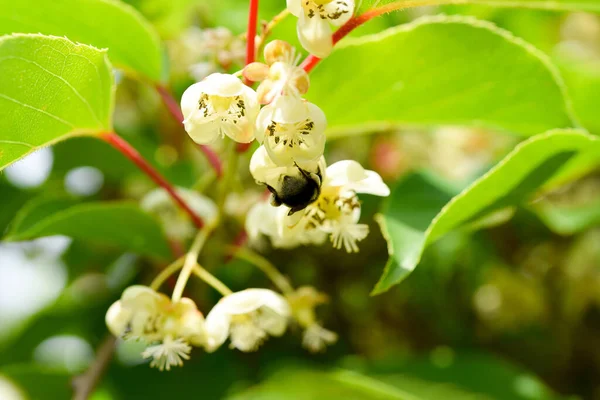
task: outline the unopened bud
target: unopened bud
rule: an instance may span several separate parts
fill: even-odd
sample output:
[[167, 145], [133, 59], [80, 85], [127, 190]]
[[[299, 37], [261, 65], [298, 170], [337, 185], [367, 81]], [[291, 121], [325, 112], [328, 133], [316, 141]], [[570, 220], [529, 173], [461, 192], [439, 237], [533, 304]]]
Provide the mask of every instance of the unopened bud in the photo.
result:
[[247, 65], [243, 70], [243, 75], [247, 80], [255, 82], [258, 81], [262, 81], [268, 76], [269, 72], [269, 67], [262, 63], [254, 62]]
[[290, 60], [293, 50], [292, 46], [288, 43], [281, 40], [275, 40], [268, 43], [265, 47], [264, 52], [264, 56], [266, 63], [270, 65], [278, 61], [283, 61], [285, 62]]
[[292, 83], [297, 90], [298, 90], [299, 94], [303, 94], [307, 93], [310, 85], [310, 82], [308, 74], [303, 70], [299, 68], [298, 69], [299, 71], [294, 78]]
[[272, 102], [276, 94], [275, 89], [275, 83], [271, 80], [266, 80], [260, 84], [257, 89], [257, 97], [260, 104], [268, 104]]

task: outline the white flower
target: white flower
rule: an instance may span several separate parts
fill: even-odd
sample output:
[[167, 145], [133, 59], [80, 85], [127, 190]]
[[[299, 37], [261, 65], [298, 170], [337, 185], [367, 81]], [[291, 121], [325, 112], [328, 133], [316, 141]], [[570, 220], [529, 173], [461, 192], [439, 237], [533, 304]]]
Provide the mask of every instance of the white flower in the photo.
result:
[[320, 58], [324, 58], [330, 54], [333, 46], [331, 23], [335, 26], [340, 26], [344, 24], [352, 17], [355, 5], [353, 0], [287, 0], [287, 7], [291, 14], [298, 17], [297, 28], [298, 37], [303, 47], [311, 53]]
[[292, 166], [279, 166], [272, 161], [265, 146], [260, 146], [252, 156], [250, 164], [250, 171], [257, 183], [266, 185], [272, 195], [271, 203], [276, 206], [283, 204], [289, 207], [288, 213], [293, 213], [304, 209], [318, 198], [322, 181], [322, 175], [325, 170], [325, 163], [323, 157], [316, 161], [297, 163]]
[[[162, 188], [158, 188], [151, 191], [143, 197], [140, 204], [142, 209], [152, 214], [157, 216], [168, 236], [180, 240], [184, 240], [189, 238], [194, 234], [196, 230], [188, 215], [179, 206], [175, 204], [171, 196]], [[217, 214], [217, 207], [211, 199], [200, 194], [194, 191], [182, 188], [176, 188], [177, 193], [190, 207], [199, 216], [208, 224], [216, 218]]]
[[324, 152], [326, 138], [324, 133], [326, 126], [326, 117], [322, 110], [314, 104], [293, 96], [279, 96], [272, 103], [261, 110], [258, 116], [256, 134], [257, 140], [263, 144], [272, 161], [278, 166], [291, 166], [318, 161]]
[[181, 106], [184, 117], [184, 125], [187, 132], [194, 141], [200, 144], [206, 144], [226, 135], [238, 142], [245, 143], [251, 142], [254, 138], [254, 125], [259, 109], [256, 93], [233, 75], [215, 73], [210, 75], [202, 81], [194, 84], [185, 91], [181, 100]]
[[337, 334], [324, 328], [316, 322], [316, 314], [315, 310], [316, 306], [327, 302], [328, 298], [325, 294], [318, 292], [315, 288], [308, 286], [298, 288], [294, 293], [288, 295], [287, 298], [290, 304], [294, 318], [304, 330], [302, 342], [303, 346], [312, 352], [319, 352], [324, 350], [326, 346], [337, 342]]
[[224, 343], [229, 336], [231, 340], [231, 347], [247, 352], [256, 350], [269, 335], [276, 336], [281, 336], [285, 331], [291, 312], [289, 305], [282, 296], [270, 290], [264, 289], [248, 289], [225, 296], [219, 301], [207, 316], [205, 325], [207, 334], [206, 351], [214, 351]]
[[203, 346], [206, 341], [203, 317], [192, 300], [184, 298], [174, 304], [166, 295], [157, 292], [146, 286], [136, 285], [128, 288], [124, 291], [122, 297], [109, 308], [106, 315], [106, 323], [109, 329], [115, 336], [142, 340], [149, 345], [142, 355], [146, 358], [153, 358], [151, 365], [163, 369], [169, 370], [171, 366], [181, 366], [183, 359], [189, 359], [188, 355], [191, 349], [190, 345]]

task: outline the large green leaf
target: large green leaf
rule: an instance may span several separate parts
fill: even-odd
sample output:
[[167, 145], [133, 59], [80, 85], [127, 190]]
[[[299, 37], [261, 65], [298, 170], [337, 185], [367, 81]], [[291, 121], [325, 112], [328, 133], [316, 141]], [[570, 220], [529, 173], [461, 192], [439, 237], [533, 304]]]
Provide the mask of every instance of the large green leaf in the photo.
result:
[[86, 45], [75, 44], [64, 38], [20, 34], [0, 38], [0, 170], [37, 149], [74, 136], [96, 134], [111, 129], [111, 117], [113, 105], [114, 89], [112, 71], [105, 52]]
[[0, 34], [21, 33], [40, 33], [48, 35], [65, 36], [72, 40], [102, 48], [108, 48], [110, 58], [117, 66], [139, 74], [155, 82], [160, 81], [163, 77], [163, 59], [160, 41], [157, 34], [149, 23], [132, 7], [117, 0], [54, 0], [50, 1], [30, 0], [0, 0]]
[[303, 400], [322, 399], [384, 400], [417, 400], [418, 398], [392, 386], [366, 376], [350, 371], [341, 370], [328, 372], [289, 368], [276, 373], [265, 382], [250, 389], [230, 397], [229, 400], [262, 400], [287, 399]]
[[412, 7], [420, 5], [427, 5], [427, 6], [449, 4], [464, 4], [483, 5], [512, 8], [522, 8], [565, 11], [581, 11], [600, 12], [600, 3], [596, 0], [448, 0], [426, 1], [426, 4], [421, 4], [417, 1], [411, 0], [400, 1], [390, 0], [376, 1], [378, 0], [363, 0], [359, 11], [361, 12], [369, 9], [376, 5], [380, 6], [395, 2], [400, 3], [407, 3]]
[[373, 35], [348, 40], [317, 66], [312, 76], [309, 97], [324, 110], [328, 117], [329, 137], [339, 136], [388, 128], [401, 124], [426, 125], [448, 124], [478, 126], [507, 131], [527, 136], [553, 129], [575, 126], [564, 90], [564, 85], [556, 70], [544, 54], [509, 33], [489, 23], [466, 17], [429, 17]]
[[38, 198], [27, 204], [17, 215], [5, 239], [15, 241], [28, 240], [40, 237], [55, 235], [65, 235], [71, 237], [138, 253], [163, 259], [168, 259], [171, 255], [170, 248], [159, 224], [152, 217], [141, 210], [136, 204], [128, 202], [94, 203], [75, 204], [72, 200], [63, 198]]
[[531, 195], [549, 182], [555, 181], [554, 176], [560, 176], [565, 180], [564, 170], [581, 172], [571, 164], [579, 159], [595, 159], [596, 165], [600, 164], [600, 138], [579, 132], [578, 131], [555, 131], [536, 136], [522, 143], [486, 174], [456, 196], [453, 197], [429, 184], [422, 178], [414, 177], [399, 183], [393, 190], [387, 206], [379, 220], [387, 240], [391, 257], [380, 280], [374, 290], [374, 294], [382, 293], [405, 278], [419, 263], [423, 252], [426, 247], [447, 233], [503, 209], [527, 201]]

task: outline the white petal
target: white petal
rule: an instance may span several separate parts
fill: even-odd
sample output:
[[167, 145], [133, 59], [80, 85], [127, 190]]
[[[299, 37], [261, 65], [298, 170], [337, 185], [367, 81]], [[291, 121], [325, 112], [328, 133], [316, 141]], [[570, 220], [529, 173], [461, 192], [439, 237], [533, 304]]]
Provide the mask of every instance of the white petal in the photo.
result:
[[321, 19], [317, 13], [316, 15], [311, 18], [301, 14], [297, 24], [297, 31], [300, 42], [305, 49], [314, 55], [320, 58], [326, 58], [331, 52], [333, 47], [332, 32], [331, 28], [327, 20]]
[[335, 26], [340, 26], [346, 23], [350, 18], [351, 20], [354, 10], [354, 0], [333, 0], [325, 5], [324, 9], [329, 21]]
[[110, 331], [114, 336], [119, 337], [124, 334], [131, 319], [132, 314], [130, 310], [122, 307], [121, 301], [117, 301], [111, 305], [106, 314], [105, 319], [106, 324]]
[[255, 126], [253, 120], [252, 123], [247, 119], [245, 118], [243, 119], [239, 119], [235, 124], [231, 122], [222, 123], [222, 128], [224, 133], [229, 137], [235, 141], [239, 143], [249, 143], [253, 141], [255, 137]]
[[219, 348], [226, 340], [229, 335], [231, 320], [230, 316], [226, 311], [226, 309], [219, 301], [207, 315], [204, 326], [205, 326], [206, 339], [205, 346], [207, 352], [212, 352]]
[[279, 336], [283, 335], [287, 327], [288, 322], [288, 318], [285, 316], [283, 316], [269, 308], [262, 308], [257, 317], [256, 318], [256, 322], [260, 328], [268, 333], [273, 336]]
[[286, 0], [286, 4], [287, 8], [291, 14], [297, 17], [301, 16], [303, 13], [302, 5], [301, 4], [302, 0]]
[[203, 118], [202, 120], [189, 121], [187, 120], [184, 121], [184, 128], [194, 142], [201, 144], [208, 144], [214, 142], [219, 137], [221, 125], [220, 120], [216, 119]]
[[265, 147], [261, 145], [254, 153], [251, 159], [249, 168], [251, 174], [255, 180], [260, 183], [266, 183], [273, 187], [276, 187], [280, 177], [286, 174], [293, 174], [298, 170], [294, 167], [277, 166], [270, 158]]
[[327, 176], [327, 180], [326, 184], [332, 186], [343, 187], [344, 189], [353, 190], [358, 193], [364, 193], [387, 197], [390, 193], [388, 186], [384, 183], [381, 177], [376, 172], [364, 169], [358, 162], [351, 160], [343, 160], [335, 163], [329, 166], [326, 171]]
[[184, 118], [187, 119], [194, 111], [198, 109], [199, 105], [199, 100], [203, 93], [205, 85], [203, 82], [199, 82], [192, 85], [185, 90], [182, 96], [181, 101], [181, 107]]
[[224, 97], [231, 97], [241, 95], [247, 87], [242, 82], [239, 78], [229, 74], [213, 73], [195, 85], [202, 84], [201, 88], [202, 92], [211, 95], [216, 95]]
[[252, 288], [237, 292], [230, 295], [226, 296], [220, 300], [218, 305], [221, 305], [225, 310], [225, 312], [231, 315], [240, 315], [249, 313], [257, 310], [261, 307], [267, 307], [279, 314], [286, 317], [291, 314], [290, 307], [284, 297], [271, 290], [265, 289]]
[[266, 202], [260, 202], [251, 207], [246, 216], [245, 229], [250, 239], [257, 239], [261, 233], [271, 237], [277, 235], [276, 212], [277, 209]]

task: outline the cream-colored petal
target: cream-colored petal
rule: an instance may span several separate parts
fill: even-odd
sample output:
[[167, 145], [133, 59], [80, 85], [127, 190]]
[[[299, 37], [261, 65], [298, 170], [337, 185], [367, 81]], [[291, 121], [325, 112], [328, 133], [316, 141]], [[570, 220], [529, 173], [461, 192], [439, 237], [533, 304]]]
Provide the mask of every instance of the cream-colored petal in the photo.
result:
[[220, 120], [216, 119], [205, 119], [201, 121], [184, 121], [184, 127], [186, 131], [189, 135], [193, 141], [199, 144], [208, 144], [214, 142], [220, 135], [220, 130], [222, 125]]
[[202, 89], [203, 93], [210, 95], [216, 95], [224, 97], [230, 97], [237, 96], [244, 93], [246, 87], [239, 78], [229, 74], [217, 73], [213, 73], [204, 79], [201, 83], [203, 84]]
[[303, 15], [299, 18], [297, 25], [297, 31], [300, 42], [304, 48], [312, 54], [320, 58], [325, 58], [331, 53], [333, 46], [332, 31], [327, 19], [321, 19], [317, 14], [311, 18]]
[[128, 326], [132, 316], [131, 310], [122, 307], [121, 301], [117, 301], [111, 305], [106, 314], [105, 319], [106, 324], [110, 331], [113, 335], [118, 337], [122, 336], [125, 332]]
[[290, 312], [289, 306], [285, 298], [273, 291], [267, 289], [251, 288], [226, 296], [219, 301], [219, 305], [222, 305], [228, 314], [233, 315], [238, 315], [247, 314], [257, 310], [261, 307], [268, 307], [281, 315], [288, 316]]
[[184, 119], [187, 119], [193, 112], [199, 108], [199, 101], [205, 89], [206, 85], [204, 82], [199, 82], [192, 85], [185, 90], [182, 96], [181, 101], [181, 107]]
[[205, 346], [206, 351], [212, 352], [219, 348], [226, 340], [229, 334], [231, 323], [231, 318], [224, 306], [219, 301], [213, 308], [206, 317], [204, 325], [206, 337]]
[[375, 171], [366, 170], [357, 162], [353, 160], [344, 160], [335, 163], [329, 166], [326, 171], [327, 175], [326, 184], [330, 186], [342, 187], [347, 190], [352, 190], [358, 193], [363, 193], [381, 196], [388, 196], [390, 192], [389, 188], [383, 181], [381, 177]]
[[303, 13], [304, 12], [301, 4], [302, 0], [286, 0], [286, 6], [290, 13], [296, 17], [300, 17]]
[[340, 26], [344, 24], [351, 19], [355, 8], [354, 0], [334, 0], [324, 5], [325, 14], [327, 15], [327, 19], [335, 26]]
[[224, 133], [233, 140], [239, 143], [249, 143], [253, 141], [255, 137], [255, 128], [254, 123], [250, 123], [250, 121], [244, 118], [237, 120], [237, 123], [230, 122], [222, 123], [221, 127]]
[[256, 322], [260, 328], [268, 333], [273, 336], [280, 336], [284, 334], [287, 327], [288, 322], [288, 318], [285, 316], [283, 316], [271, 309], [266, 307], [262, 307], [256, 319]]

